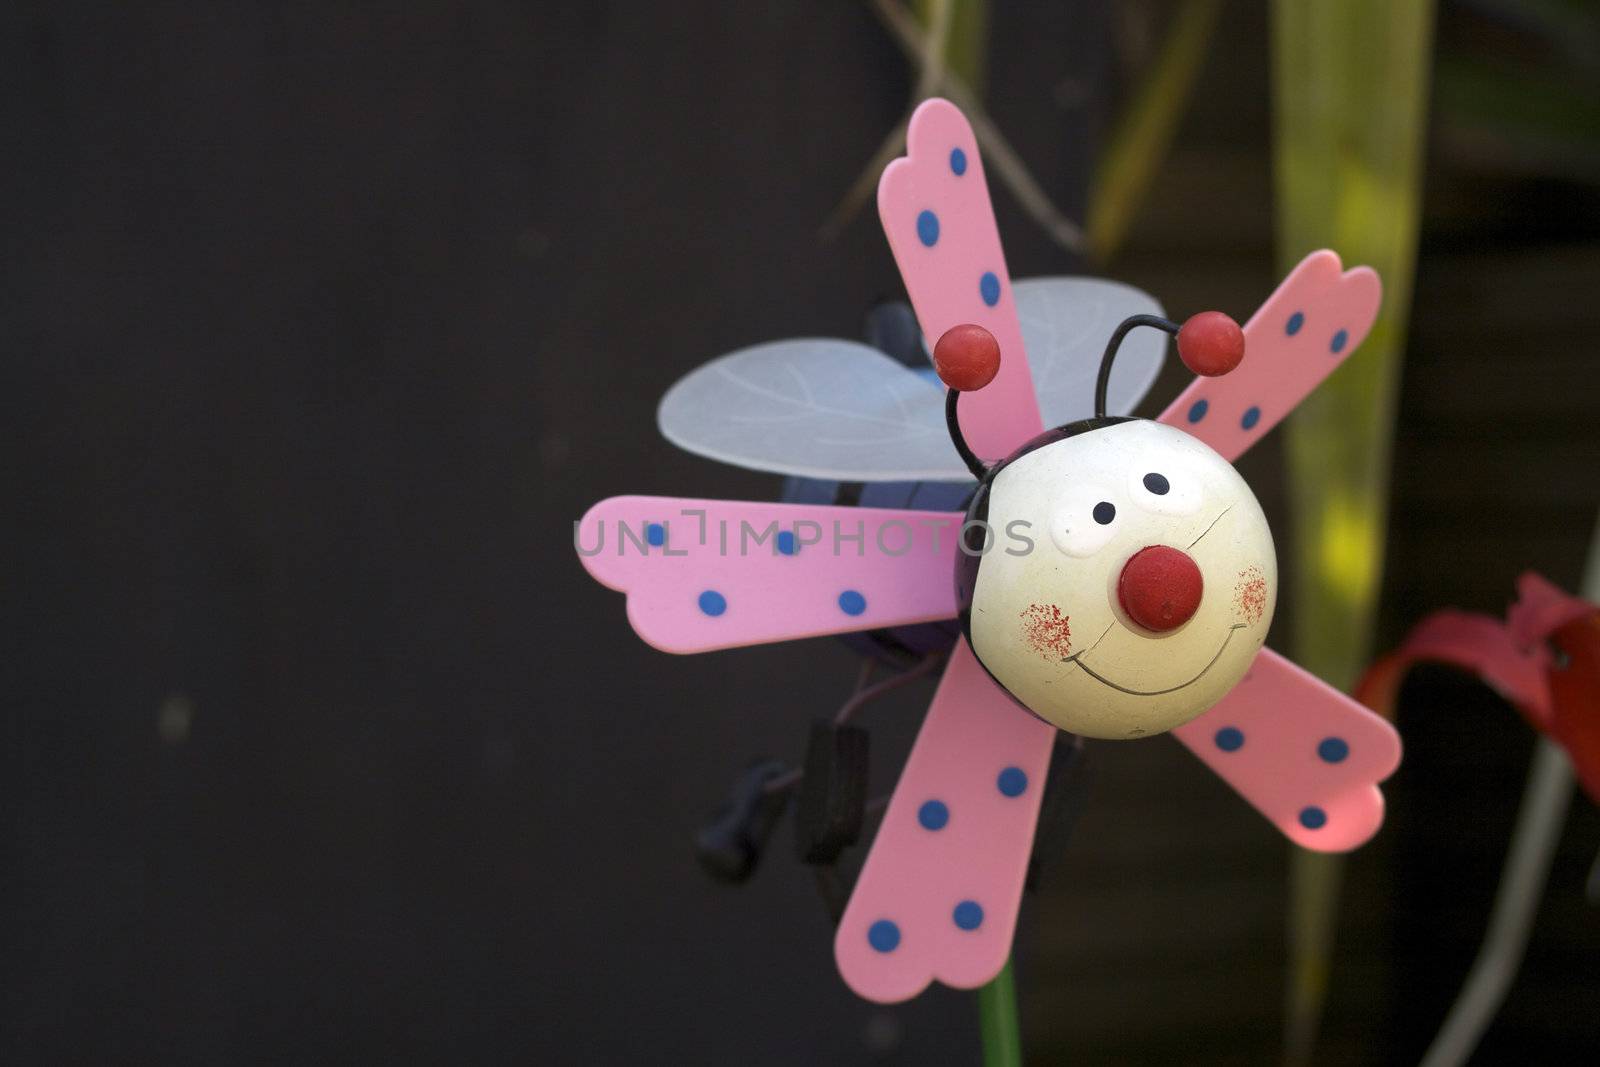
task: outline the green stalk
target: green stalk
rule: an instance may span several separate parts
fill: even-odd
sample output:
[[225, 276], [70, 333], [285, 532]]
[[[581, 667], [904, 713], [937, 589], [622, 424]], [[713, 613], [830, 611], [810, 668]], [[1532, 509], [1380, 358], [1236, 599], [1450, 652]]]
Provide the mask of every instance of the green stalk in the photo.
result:
[[1020, 1067], [1022, 1062], [1020, 1031], [1012, 961], [1008, 959], [1002, 971], [989, 983], [981, 987], [978, 992], [983, 1054], [984, 1067]]
[[[987, 37], [986, 0], [918, 0], [914, 8], [921, 24], [944, 30], [943, 59], [948, 69], [965, 82], [975, 94], [981, 93]], [[1021, 1067], [1021, 1044], [1013, 966], [1009, 957], [1001, 972], [978, 990], [980, 1027], [986, 1067]]]
[[1220, 0], [1181, 0], [1153, 66], [1143, 78], [1126, 110], [1118, 117], [1116, 128], [1094, 171], [1088, 202], [1087, 232], [1092, 259], [1101, 265], [1114, 257], [1167, 154], [1178, 125], [1190, 101], [1195, 80], [1208, 53], [1221, 4]]
[[[948, 11], [940, 12], [940, 0], [918, 0], [916, 10], [926, 26], [934, 14], [944, 14], [950, 22], [944, 55], [945, 65], [977, 95], [982, 95], [987, 41], [987, 0], [953, 0]], [[985, 1067], [1021, 1067], [1021, 1038], [1012, 960], [1008, 958], [1001, 972], [978, 990], [980, 1025]]]
[[[925, 27], [935, 25], [935, 16], [942, 14], [948, 19], [948, 35], [943, 52], [944, 65], [960, 77], [975, 94], [981, 96], [983, 91], [987, 42], [987, 0], [916, 0], [911, 6], [918, 20]], [[943, 5], [948, 5], [949, 11], [944, 14], [938, 10]]]
[[[1433, 24], [1433, 4], [1422, 0], [1275, 0], [1273, 10], [1274, 147], [1278, 259], [1283, 273], [1315, 248], [1333, 247], [1349, 265], [1368, 263], [1383, 276], [1384, 305], [1367, 340], [1346, 366], [1306, 400], [1286, 424], [1293, 551], [1288, 566], [1295, 608], [1292, 642], [1295, 659], [1330, 683], [1347, 690], [1369, 659], [1383, 562], [1390, 458], [1401, 356], [1414, 273]], [[1328, 979], [1342, 868], [1340, 858], [1295, 849], [1291, 866], [1290, 953], [1285, 1057], [1293, 1065], [1310, 1061]]]

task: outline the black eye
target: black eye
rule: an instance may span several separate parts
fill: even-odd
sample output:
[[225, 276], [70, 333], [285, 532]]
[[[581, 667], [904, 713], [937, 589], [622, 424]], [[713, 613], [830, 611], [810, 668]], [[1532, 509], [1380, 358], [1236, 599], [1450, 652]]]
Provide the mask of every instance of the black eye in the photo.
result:
[[1114, 520], [1116, 513], [1114, 505], [1109, 502], [1102, 501], [1095, 506], [1092, 513], [1096, 522], [1102, 525], [1108, 525]]
[[1145, 475], [1143, 479], [1143, 484], [1148, 491], [1156, 495], [1166, 495], [1170, 489], [1170, 485], [1166, 477], [1158, 473], [1151, 472]]

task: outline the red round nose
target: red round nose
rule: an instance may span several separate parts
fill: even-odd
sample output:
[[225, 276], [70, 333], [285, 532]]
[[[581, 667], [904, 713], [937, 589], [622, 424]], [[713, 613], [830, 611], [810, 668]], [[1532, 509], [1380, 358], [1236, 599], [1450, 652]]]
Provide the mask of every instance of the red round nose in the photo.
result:
[[1141, 627], [1156, 632], [1170, 631], [1186, 623], [1198, 610], [1203, 590], [1203, 579], [1198, 566], [1188, 554], [1173, 547], [1158, 545], [1141, 549], [1125, 565], [1118, 582], [1118, 598], [1125, 612]]

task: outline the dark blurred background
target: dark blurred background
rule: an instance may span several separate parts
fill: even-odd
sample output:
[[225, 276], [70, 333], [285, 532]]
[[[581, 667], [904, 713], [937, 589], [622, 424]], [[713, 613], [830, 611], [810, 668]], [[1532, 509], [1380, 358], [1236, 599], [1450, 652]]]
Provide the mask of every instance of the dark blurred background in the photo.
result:
[[[5, 529], [3, 1052], [9, 1062], [510, 1061], [609, 1063], [973, 1063], [979, 1054], [973, 996], [940, 989], [892, 1010], [857, 1001], [834, 973], [828, 919], [783, 830], [754, 882], [735, 890], [706, 880], [689, 839], [753, 755], [799, 760], [808, 725], [849, 694], [857, 660], [827, 640], [677, 659], [650, 650], [625, 625], [621, 599], [589, 581], [570, 551], [570, 522], [597, 498], [627, 491], [770, 499], [778, 480], [675, 453], [654, 432], [654, 403], [672, 380], [722, 350], [796, 334], [858, 336], [866, 308], [900, 290], [871, 211], [824, 243], [822, 224], [906, 106], [913, 73], [865, 4], [482, 3], [8, 4], [0, 36], [5, 165], [0, 167]], [[1438, 605], [1500, 612], [1524, 567], [1576, 588], [1600, 495], [1594, 343], [1600, 312], [1600, 26], [1580, 5], [1459, 2], [1440, 6], [1422, 240], [1403, 386], [1379, 648]], [[1271, 1064], [1282, 1046], [1287, 848], [1278, 834], [1169, 740], [1090, 746], [1085, 813], [1025, 912], [1018, 940], [1022, 1024], [1036, 1062]], [[1448, 671], [1419, 671], [1404, 693], [1408, 762], [1389, 785], [1390, 823], [1349, 865], [1318, 1063], [1413, 1064], [1466, 973], [1487, 914], [1533, 738], [1509, 706]], [[1274, 285], [1267, 14], [1254, 3], [1228, 2], [1175, 145], [1109, 274], [1154, 292], [1175, 315], [1216, 306], [1244, 319]], [[1170, 4], [991, 3], [986, 105], [1056, 203], [1080, 218], [1090, 169]], [[1474, 1062], [1593, 1062], [1600, 1044], [1600, 914], [1582, 896], [1600, 819], [1576, 799], [1521, 979]], [[1081, 270], [991, 181], [1013, 276]], [[873, 712], [874, 791], [888, 790], [932, 687], [921, 685]], [[1275, 437], [1241, 462], [1286, 547], [1282, 451]], [[1158, 411], [1183, 379], [1170, 368], [1146, 405]]]

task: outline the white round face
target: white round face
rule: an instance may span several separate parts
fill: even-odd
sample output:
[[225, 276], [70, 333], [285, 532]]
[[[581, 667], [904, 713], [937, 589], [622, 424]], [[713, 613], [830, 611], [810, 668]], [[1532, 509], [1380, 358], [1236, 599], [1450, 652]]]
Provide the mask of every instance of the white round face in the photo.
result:
[[[998, 680], [1035, 713], [1062, 729], [1091, 737], [1126, 740], [1153, 735], [1181, 725], [1210, 708], [1242, 678], [1266, 638], [1275, 603], [1278, 575], [1270, 529], [1252, 492], [1230, 464], [1189, 433], [1151, 421], [1136, 420], [1086, 432], [1040, 448], [1001, 470], [992, 483], [987, 521], [994, 534], [978, 568], [970, 615], [972, 649]], [[1130, 560], [1151, 546], [1163, 546], [1131, 565]]]

